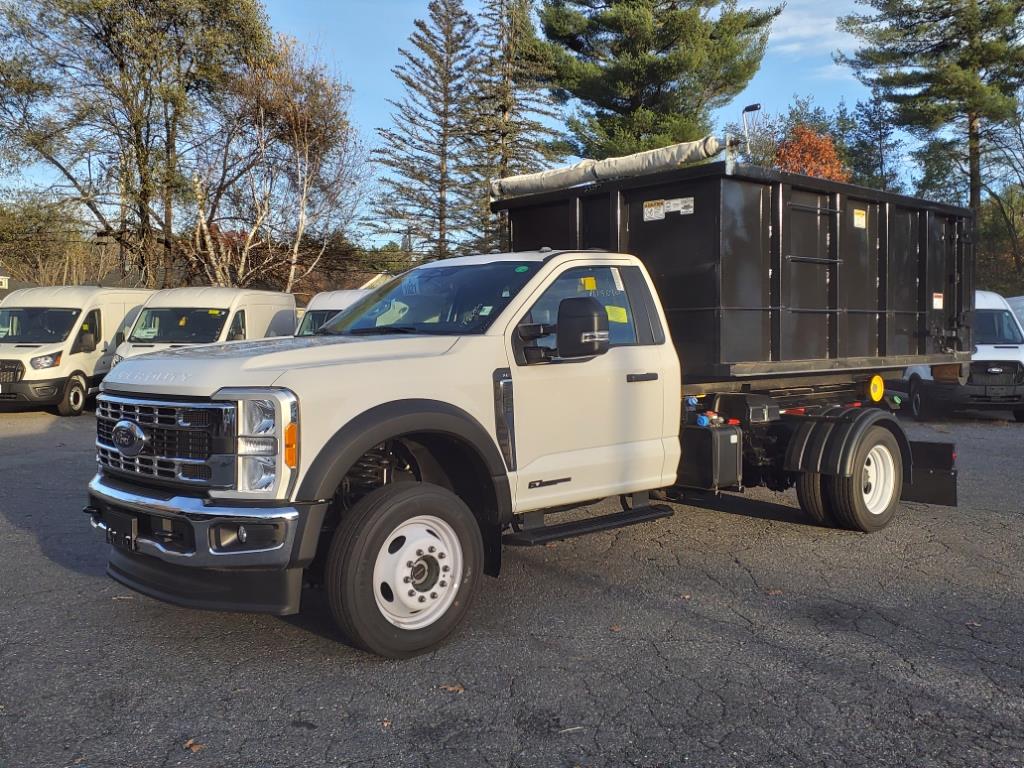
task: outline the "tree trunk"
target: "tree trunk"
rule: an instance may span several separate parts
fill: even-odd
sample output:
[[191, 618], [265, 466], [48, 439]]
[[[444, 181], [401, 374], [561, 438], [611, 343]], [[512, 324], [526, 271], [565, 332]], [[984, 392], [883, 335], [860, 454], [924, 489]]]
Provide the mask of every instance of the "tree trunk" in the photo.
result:
[[968, 141], [970, 201], [969, 205], [976, 218], [980, 217], [981, 209], [981, 190], [982, 186], [981, 173], [981, 119], [977, 113], [969, 113], [968, 118]]

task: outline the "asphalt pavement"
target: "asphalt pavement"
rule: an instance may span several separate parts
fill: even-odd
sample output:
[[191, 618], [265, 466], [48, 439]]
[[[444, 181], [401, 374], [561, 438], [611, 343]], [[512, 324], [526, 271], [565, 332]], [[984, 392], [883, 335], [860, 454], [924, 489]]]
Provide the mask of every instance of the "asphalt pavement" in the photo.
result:
[[1024, 766], [1024, 425], [990, 419], [907, 426], [915, 437], [957, 441], [961, 505], [954, 509], [906, 503], [890, 528], [868, 536], [807, 525], [793, 495], [755, 491], [699, 506], [677, 505], [673, 518], [537, 548], [506, 549], [501, 579], [486, 579], [464, 627], [439, 651], [407, 662], [383, 661], [338, 642], [322, 592], [306, 592], [301, 615], [283, 618], [186, 610], [138, 595], [105, 577], [106, 548], [80, 511], [93, 469], [93, 418], [64, 419], [45, 413], [0, 413], [0, 768], [58, 767], [497, 766]]

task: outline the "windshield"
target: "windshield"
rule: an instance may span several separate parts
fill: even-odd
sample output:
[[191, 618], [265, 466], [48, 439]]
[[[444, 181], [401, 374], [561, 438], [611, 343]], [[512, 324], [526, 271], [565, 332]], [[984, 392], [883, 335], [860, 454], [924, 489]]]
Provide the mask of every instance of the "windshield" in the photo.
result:
[[484, 332], [534, 274], [541, 265], [535, 262], [497, 261], [489, 263], [472, 265], [419, 267], [404, 274], [377, 289], [328, 322], [320, 332], [332, 334], [359, 335], [378, 333], [416, 333], [450, 335], [479, 334]]
[[68, 337], [80, 313], [79, 309], [31, 307], [33, 308], [8, 308], [0, 309], [0, 343], [35, 343], [62, 342]]
[[228, 315], [228, 309], [186, 308], [146, 308], [141, 313], [128, 340], [137, 343], [174, 343], [187, 344], [210, 343], [218, 340]]
[[974, 325], [974, 340], [976, 344], [999, 345], [1004, 344], [1015, 345], [1024, 343], [1024, 338], [1011, 312], [1007, 310], [983, 310], [975, 310]]
[[295, 336], [309, 336], [314, 335], [318, 328], [335, 315], [342, 311], [341, 309], [323, 309], [319, 310], [307, 310], [297, 331]]

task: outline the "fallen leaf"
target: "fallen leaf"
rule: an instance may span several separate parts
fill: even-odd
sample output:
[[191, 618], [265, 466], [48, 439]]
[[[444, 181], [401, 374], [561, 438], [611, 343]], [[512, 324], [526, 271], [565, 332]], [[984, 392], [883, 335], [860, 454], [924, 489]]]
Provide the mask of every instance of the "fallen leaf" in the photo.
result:
[[683, 593], [685, 594], [680, 595], [680, 598], [687, 601], [691, 599], [691, 594], [687, 593]]
[[557, 542], [549, 542], [545, 545], [546, 548], [553, 549], [558, 547]]
[[765, 593], [769, 596], [775, 597], [776, 596], [781, 596], [785, 593], [780, 589], [770, 589]]
[[462, 694], [465, 690], [464, 686], [458, 683], [452, 683], [450, 684], [442, 684], [438, 686], [441, 690], [451, 693]]
[[193, 738], [190, 738], [184, 743], [183, 748], [189, 750], [193, 753], [197, 753], [207, 747], [205, 745], [198, 742]]
[[562, 729], [557, 732], [560, 734], [564, 734], [583, 730], [583, 726], [576, 726]]
[[966, 624], [968, 627], [977, 628], [981, 627], [982, 625], [978, 622], [971, 620], [972, 621], [967, 621]]
[[134, 598], [133, 596], [123, 595], [118, 595], [120, 596], [115, 596], [111, 599], [115, 601], [122, 600], [133, 600]]
[[617, 624], [610, 626], [610, 631], [613, 632], [620, 632], [623, 628], [621, 625]]
[[385, 730], [389, 729], [392, 725], [392, 721], [389, 719], [383, 719], [381, 722], [381, 727]]

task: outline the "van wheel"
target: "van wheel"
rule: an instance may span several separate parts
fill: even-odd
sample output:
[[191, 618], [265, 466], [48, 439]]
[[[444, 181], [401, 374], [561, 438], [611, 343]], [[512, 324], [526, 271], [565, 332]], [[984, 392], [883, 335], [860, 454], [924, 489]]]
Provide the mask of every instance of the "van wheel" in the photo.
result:
[[80, 375], [73, 375], [67, 382], [62, 398], [57, 406], [58, 413], [62, 416], [79, 416], [84, 411], [87, 395], [86, 380]]
[[423, 653], [442, 643], [464, 618], [480, 581], [483, 562], [483, 545], [480, 529], [472, 512], [458, 496], [444, 488], [429, 483], [399, 482], [381, 487], [361, 498], [342, 518], [332, 540], [326, 563], [325, 585], [333, 618], [346, 638], [360, 648], [388, 658], [406, 658]]
[[831, 503], [831, 508], [839, 525], [850, 530], [872, 532], [884, 528], [893, 518], [902, 494], [903, 472], [901, 451], [894, 435], [883, 427], [873, 426], [863, 435], [854, 455], [853, 474], [849, 477], [837, 476], [826, 478], [825, 491]]
[[936, 417], [935, 408], [927, 402], [920, 379], [916, 377], [911, 379], [909, 395], [912, 415], [916, 421], [927, 421]]
[[804, 513], [816, 524], [831, 527], [835, 525], [834, 518], [828, 506], [828, 499], [823, 489], [822, 477], [820, 473], [804, 472], [799, 475], [796, 482], [796, 487], [799, 504]]

